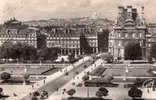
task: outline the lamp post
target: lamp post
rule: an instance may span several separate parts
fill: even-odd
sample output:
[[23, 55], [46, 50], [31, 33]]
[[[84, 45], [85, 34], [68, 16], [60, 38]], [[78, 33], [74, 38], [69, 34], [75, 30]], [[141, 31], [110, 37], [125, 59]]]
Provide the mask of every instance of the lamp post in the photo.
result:
[[128, 65], [130, 64], [126, 65], [125, 70], [125, 72], [123, 80], [126, 81], [127, 79], [127, 73], [129, 72], [128, 67], [131, 65]]
[[23, 80], [24, 78], [23, 85], [26, 85], [26, 81], [25, 77], [27, 77], [25, 75], [27, 74], [27, 70], [26, 65], [24, 69], [24, 73]]

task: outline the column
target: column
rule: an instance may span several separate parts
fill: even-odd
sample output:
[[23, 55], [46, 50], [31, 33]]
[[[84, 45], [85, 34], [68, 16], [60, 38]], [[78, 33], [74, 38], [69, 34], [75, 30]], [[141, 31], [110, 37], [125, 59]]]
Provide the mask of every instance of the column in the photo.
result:
[[62, 47], [61, 49], [61, 56], [62, 54]]
[[96, 47], [96, 53], [98, 53], [98, 47]]
[[78, 54], [81, 55], [81, 52], [79, 47], [78, 52]]
[[67, 54], [71, 53], [70, 52], [68, 47], [67, 51], [68, 49]]

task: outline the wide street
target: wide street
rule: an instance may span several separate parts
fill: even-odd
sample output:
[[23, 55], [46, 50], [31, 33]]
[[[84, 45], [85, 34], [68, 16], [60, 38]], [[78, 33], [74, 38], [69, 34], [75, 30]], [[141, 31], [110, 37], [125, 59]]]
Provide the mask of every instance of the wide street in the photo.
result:
[[[79, 72], [79, 73], [84, 70], [84, 65], [89, 66], [92, 62], [93, 61], [91, 57], [90, 59], [83, 62], [79, 65], [78, 66], [74, 66], [74, 68], [69, 71], [68, 74], [69, 75], [62, 74], [62, 75], [57, 78], [53, 80], [49, 81], [46, 79], [47, 80], [45, 84], [36, 90], [39, 91], [44, 90], [48, 91], [49, 95], [50, 95], [54, 92], [56, 91], [61, 87], [71, 80], [71, 79], [77, 75], [76, 73]], [[28, 95], [23, 98], [20, 100], [30, 100], [30, 96]], [[61, 72], [63, 73], [63, 71]]]

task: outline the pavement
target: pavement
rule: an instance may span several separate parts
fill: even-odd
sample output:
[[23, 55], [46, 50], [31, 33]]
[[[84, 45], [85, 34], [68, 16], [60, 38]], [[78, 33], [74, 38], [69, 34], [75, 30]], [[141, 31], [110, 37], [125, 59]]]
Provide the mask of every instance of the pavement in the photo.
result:
[[[48, 91], [49, 94], [51, 94], [56, 91], [62, 86], [68, 82], [74, 77], [77, 75], [74, 73], [79, 72], [80, 72], [84, 70], [84, 67], [82, 66], [86, 65], [88, 66], [92, 63], [91, 59], [92, 61], [92, 58], [87, 56], [88, 57], [85, 57], [72, 65], [69, 66], [49, 76], [44, 80], [42, 80], [34, 84], [32, 87], [34, 91], [40, 91], [44, 90]], [[30, 100], [30, 98], [29, 93], [27, 94], [23, 97], [19, 99], [18, 97], [18, 100], [22, 99], [20, 100]], [[67, 71], [69, 75], [64, 75]]]

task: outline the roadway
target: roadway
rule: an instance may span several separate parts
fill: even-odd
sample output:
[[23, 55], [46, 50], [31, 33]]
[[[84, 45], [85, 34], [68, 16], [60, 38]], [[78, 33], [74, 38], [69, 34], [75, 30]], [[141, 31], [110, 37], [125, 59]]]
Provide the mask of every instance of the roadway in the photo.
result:
[[[78, 74], [75, 73], [79, 72], [79, 73], [83, 71], [84, 69], [84, 67], [82, 66], [87, 65], [88, 66], [92, 64], [93, 60], [92, 61], [90, 60], [86, 60], [88, 61], [84, 62], [78, 66], [75, 67], [67, 73], [69, 74], [67, 75], [64, 74], [57, 78], [48, 82], [44, 85], [38, 89], [37, 90], [37, 91], [46, 90], [49, 94], [50, 95], [56, 91], [61, 87], [65, 85], [67, 83], [74, 77]], [[30, 100], [30, 96], [28, 95], [23, 98], [20, 100]]]

